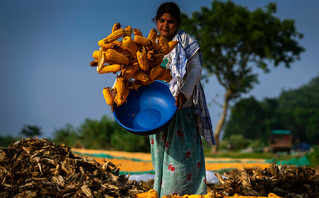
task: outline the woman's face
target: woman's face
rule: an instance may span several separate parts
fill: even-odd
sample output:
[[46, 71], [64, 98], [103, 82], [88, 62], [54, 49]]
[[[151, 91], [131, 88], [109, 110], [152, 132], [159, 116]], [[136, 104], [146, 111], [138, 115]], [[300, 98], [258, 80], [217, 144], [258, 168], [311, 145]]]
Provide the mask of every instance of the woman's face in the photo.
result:
[[172, 40], [173, 37], [178, 28], [178, 22], [175, 18], [174, 19], [170, 13], [164, 13], [161, 17], [156, 20], [156, 24], [158, 32], [167, 39]]

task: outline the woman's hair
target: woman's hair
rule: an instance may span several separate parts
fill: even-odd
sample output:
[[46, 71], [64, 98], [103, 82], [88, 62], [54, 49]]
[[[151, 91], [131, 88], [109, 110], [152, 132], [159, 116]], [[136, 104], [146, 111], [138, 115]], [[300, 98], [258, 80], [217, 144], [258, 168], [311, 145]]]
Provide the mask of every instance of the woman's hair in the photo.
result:
[[161, 4], [158, 9], [155, 18], [153, 18], [153, 22], [156, 22], [164, 13], [168, 13], [172, 15], [172, 17], [176, 19], [179, 25], [181, 21], [181, 15], [179, 7], [173, 2], [167, 2], [162, 4]]

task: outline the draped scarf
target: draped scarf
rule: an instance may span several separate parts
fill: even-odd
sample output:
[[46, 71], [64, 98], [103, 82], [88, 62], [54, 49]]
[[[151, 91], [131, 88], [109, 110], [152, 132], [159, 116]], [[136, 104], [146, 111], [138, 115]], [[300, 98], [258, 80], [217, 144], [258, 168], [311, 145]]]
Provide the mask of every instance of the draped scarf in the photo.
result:
[[[188, 60], [197, 52], [199, 52], [201, 67], [203, 64], [203, 58], [201, 54], [199, 45], [196, 40], [186, 33], [182, 31], [178, 31], [176, 35], [173, 40], [179, 41], [179, 44], [172, 50], [171, 55], [172, 59], [170, 65], [171, 72], [173, 77], [169, 84], [170, 91], [174, 97], [177, 97], [183, 84], [183, 78], [186, 72], [186, 65]], [[216, 144], [210, 116], [209, 111], [207, 106], [205, 94], [200, 81], [199, 81], [194, 88], [192, 96], [192, 101], [195, 108], [195, 112], [197, 121], [197, 128], [199, 133], [206, 141], [208, 145], [212, 145]]]

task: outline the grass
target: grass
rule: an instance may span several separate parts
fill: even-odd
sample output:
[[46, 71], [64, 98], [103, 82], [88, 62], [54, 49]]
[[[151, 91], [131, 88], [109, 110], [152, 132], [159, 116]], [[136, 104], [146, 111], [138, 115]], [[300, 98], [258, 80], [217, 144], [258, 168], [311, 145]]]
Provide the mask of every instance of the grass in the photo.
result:
[[241, 159], [242, 158], [261, 159], [270, 159], [283, 160], [287, 160], [293, 157], [297, 157], [293, 155], [288, 155], [284, 153], [278, 154], [262, 152], [240, 153], [242, 152], [236, 151], [219, 151], [219, 152], [214, 154], [209, 151], [205, 151], [205, 155], [206, 157], [219, 158], [237, 158]]
[[317, 146], [312, 152], [301, 155], [300, 154], [290, 155], [281, 153], [281, 154], [266, 153], [258, 152], [246, 153], [242, 153], [234, 151], [222, 151], [215, 154], [214, 154], [209, 151], [205, 151], [205, 155], [206, 157], [219, 158], [234, 158], [241, 159], [245, 158], [254, 159], [263, 159], [268, 160], [272, 159], [276, 161], [287, 161], [291, 159], [292, 158], [296, 158], [298, 159], [303, 156], [306, 155], [311, 164], [308, 166], [314, 168], [319, 166], [319, 150]]
[[319, 145], [315, 146], [314, 145], [312, 152], [306, 154], [306, 155], [308, 158], [310, 162], [310, 166], [312, 167], [316, 167], [319, 166]]

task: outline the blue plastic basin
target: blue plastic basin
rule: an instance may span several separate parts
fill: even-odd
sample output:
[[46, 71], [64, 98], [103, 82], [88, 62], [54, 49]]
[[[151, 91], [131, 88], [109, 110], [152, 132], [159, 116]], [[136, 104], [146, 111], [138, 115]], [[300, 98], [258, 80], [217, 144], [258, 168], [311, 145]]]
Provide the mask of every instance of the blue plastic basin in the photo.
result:
[[168, 84], [161, 81], [155, 81], [155, 82], [145, 86], [140, 87], [138, 90], [130, 90], [127, 100], [124, 104], [114, 108], [113, 115], [116, 121], [124, 128], [130, 132], [134, 134], [141, 135], [147, 135], [154, 134], [160, 131], [168, 125], [170, 121], [174, 116], [178, 108], [175, 105], [175, 99], [170, 92]]

